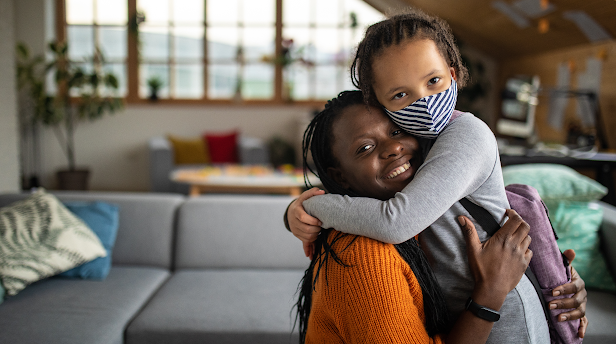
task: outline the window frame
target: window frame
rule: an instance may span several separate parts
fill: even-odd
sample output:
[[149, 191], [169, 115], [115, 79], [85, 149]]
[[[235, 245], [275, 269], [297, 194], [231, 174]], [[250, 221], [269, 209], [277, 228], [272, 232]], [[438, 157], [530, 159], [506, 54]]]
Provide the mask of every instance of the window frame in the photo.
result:
[[[296, 105], [316, 107], [322, 107], [327, 99], [317, 100], [289, 100], [283, 99], [283, 84], [284, 66], [278, 63], [274, 64], [274, 94], [272, 99], [264, 100], [243, 100], [239, 101], [232, 99], [208, 99], [208, 67], [207, 40], [203, 45], [203, 84], [204, 90], [202, 98], [194, 99], [159, 98], [155, 104], [215, 105]], [[131, 27], [136, 24], [130, 22], [137, 16], [137, 0], [127, 0], [128, 11], [127, 32], [127, 42], [126, 79], [127, 83], [126, 87], [127, 93], [123, 98], [127, 104], [152, 104], [151, 100], [139, 97], [139, 58], [137, 36]], [[57, 41], [67, 41], [67, 34], [66, 5], [64, 0], [55, 0], [55, 26]], [[275, 16], [275, 56], [281, 56], [283, 49], [282, 43], [283, 39], [283, 0], [275, 0], [276, 11]], [[207, 35], [208, 25], [204, 25], [204, 35]]]

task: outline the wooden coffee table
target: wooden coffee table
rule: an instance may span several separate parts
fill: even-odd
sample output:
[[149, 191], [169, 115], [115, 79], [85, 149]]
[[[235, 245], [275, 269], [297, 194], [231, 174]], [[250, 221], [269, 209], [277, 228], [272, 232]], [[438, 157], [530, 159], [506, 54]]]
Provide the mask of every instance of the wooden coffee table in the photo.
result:
[[[172, 173], [171, 180], [181, 183], [185, 183], [190, 185], [190, 196], [197, 196], [203, 193], [239, 193], [262, 194], [287, 194], [295, 197], [300, 195], [305, 186], [303, 174], [301, 171], [289, 169], [285, 170], [275, 169], [267, 166], [255, 165], [218, 165], [209, 167], [197, 169], [188, 169], [178, 170]], [[321, 186], [320, 180], [315, 175], [310, 175], [309, 179], [312, 185]]]

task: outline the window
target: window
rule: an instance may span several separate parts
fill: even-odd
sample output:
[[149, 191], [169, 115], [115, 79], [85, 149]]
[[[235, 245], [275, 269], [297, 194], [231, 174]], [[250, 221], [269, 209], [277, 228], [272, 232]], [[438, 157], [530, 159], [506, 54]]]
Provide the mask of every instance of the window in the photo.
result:
[[[240, 101], [274, 103], [292, 100], [296, 102], [322, 101], [332, 97], [342, 90], [352, 88], [348, 70], [353, 51], [367, 26], [383, 18], [382, 14], [361, 0], [56, 0], [60, 11], [64, 12], [65, 31], [59, 29], [58, 37], [67, 39], [70, 59], [83, 63], [84, 68], [104, 68], [113, 71], [120, 80], [120, 92], [131, 102], [145, 101], [151, 93], [147, 83], [154, 78], [162, 82], [158, 97], [168, 102], [225, 102]], [[97, 48], [105, 57], [105, 64], [93, 60]]]

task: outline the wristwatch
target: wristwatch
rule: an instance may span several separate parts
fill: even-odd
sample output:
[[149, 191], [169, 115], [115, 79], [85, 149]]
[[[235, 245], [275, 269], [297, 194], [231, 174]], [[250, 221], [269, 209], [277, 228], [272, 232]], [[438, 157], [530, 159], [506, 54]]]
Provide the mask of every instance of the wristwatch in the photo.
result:
[[464, 308], [480, 318], [491, 322], [495, 322], [499, 320], [500, 316], [499, 312], [484, 306], [482, 306], [474, 302], [471, 297], [469, 297]]

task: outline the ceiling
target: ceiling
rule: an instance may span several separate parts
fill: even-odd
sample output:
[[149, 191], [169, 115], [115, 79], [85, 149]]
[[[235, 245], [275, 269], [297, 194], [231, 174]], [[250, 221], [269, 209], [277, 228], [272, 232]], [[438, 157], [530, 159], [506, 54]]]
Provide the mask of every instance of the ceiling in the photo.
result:
[[[421, 9], [428, 13], [439, 16], [447, 21], [456, 35], [462, 43], [468, 44], [498, 59], [505, 59], [518, 56], [538, 53], [568, 47], [592, 43], [574, 21], [565, 18], [564, 14], [568, 11], [583, 11], [598, 23], [612, 39], [616, 38], [616, 0], [548, 0], [499, 0], [510, 7], [514, 7], [514, 2], [527, 4], [535, 2], [538, 7], [542, 1], [544, 6], [548, 4], [551, 9], [534, 18], [525, 14], [521, 16], [527, 20], [529, 27], [522, 28], [515, 24], [512, 19], [494, 7], [495, 0], [366, 0], [377, 8], [386, 12], [404, 5], [410, 5]], [[538, 27], [541, 19], [545, 19], [549, 24], [549, 29], [544, 33], [540, 33]], [[521, 13], [518, 7], [517, 13]]]

